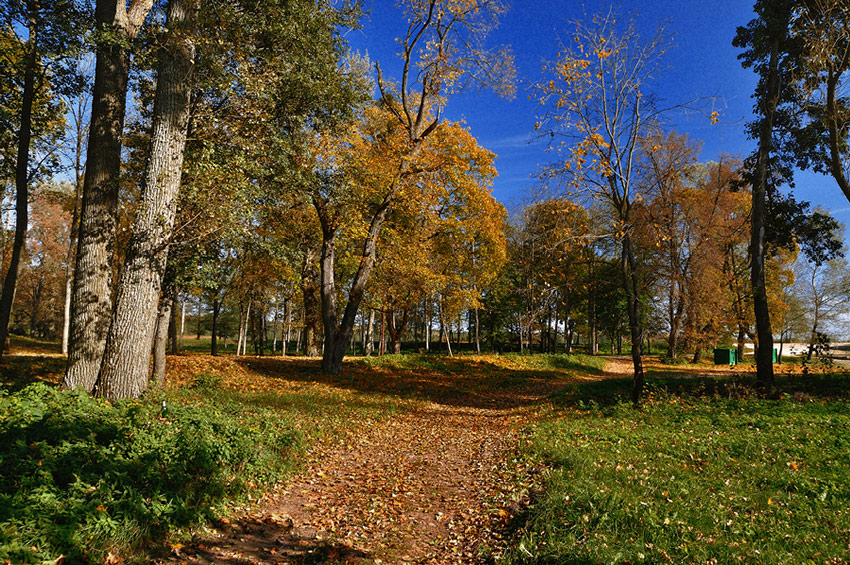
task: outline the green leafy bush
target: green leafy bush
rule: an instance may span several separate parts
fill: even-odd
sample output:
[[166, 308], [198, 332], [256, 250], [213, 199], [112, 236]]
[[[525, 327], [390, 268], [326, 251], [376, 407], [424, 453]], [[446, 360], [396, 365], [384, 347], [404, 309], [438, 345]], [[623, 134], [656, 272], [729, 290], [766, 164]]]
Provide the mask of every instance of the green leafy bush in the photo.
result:
[[211, 518], [216, 503], [245, 493], [250, 487], [279, 480], [287, 468], [288, 454], [300, 441], [287, 422], [262, 412], [243, 413], [224, 406], [184, 405], [157, 392], [144, 400], [111, 404], [78, 392], [64, 392], [39, 383], [11, 395], [0, 391], [0, 561], [33, 562], [56, 559], [61, 555], [71, 562], [98, 561], [111, 549], [126, 550], [166, 530]]

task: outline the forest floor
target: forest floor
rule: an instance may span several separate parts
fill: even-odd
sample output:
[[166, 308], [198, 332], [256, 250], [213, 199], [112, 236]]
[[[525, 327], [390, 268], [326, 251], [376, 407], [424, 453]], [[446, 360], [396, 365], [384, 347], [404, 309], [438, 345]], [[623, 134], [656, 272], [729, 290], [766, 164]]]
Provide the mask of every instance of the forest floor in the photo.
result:
[[[425, 366], [363, 366], [363, 362], [346, 365], [345, 377], [325, 377], [309, 370], [310, 380], [341, 389], [358, 389], [355, 394], [376, 392], [397, 398], [398, 409], [382, 417], [350, 422], [313, 444], [301, 473], [265, 494], [260, 504], [245, 513], [220, 521], [214, 529], [195, 533], [190, 541], [161, 548], [158, 563], [471, 563], [484, 561], [500, 551], [505, 523], [522, 506], [525, 493], [516, 491], [516, 482], [533, 471], [514, 458], [521, 434], [552, 394], [576, 383], [623, 377], [628, 370], [627, 359], [610, 359], [604, 371], [587, 366], [582, 370], [547, 369], [530, 371], [506, 359], [496, 368], [493, 357], [466, 358], [455, 366], [443, 357], [439, 367]], [[250, 370], [299, 386], [304, 380], [303, 362], [256, 358], [244, 362]], [[176, 358], [171, 370], [175, 375], [193, 372], [185, 364], [199, 362], [197, 357]], [[340, 408], [328, 403], [326, 415]]]
[[[248, 506], [233, 506], [213, 525], [175, 534], [123, 560], [129, 563], [191, 564], [306, 563], [490, 563], [515, 541], [515, 517], [524, 512], [530, 490], [540, 484], [541, 464], [520, 454], [532, 441], [530, 430], [565, 406], [609, 406], [628, 397], [632, 365], [627, 356], [502, 355], [470, 356], [409, 355], [348, 359], [342, 375], [331, 376], [320, 373], [317, 361], [300, 358], [211, 356], [191, 354], [169, 357], [168, 385], [174, 402], [217, 404], [234, 401], [249, 410], [260, 406], [277, 411], [303, 435], [307, 449], [292, 456], [299, 458], [298, 473], [269, 489], [257, 487]], [[0, 373], [4, 386], [13, 391], [35, 380], [58, 382], [65, 361], [47, 345], [35, 343], [15, 349]], [[647, 356], [645, 367], [661, 393], [691, 386], [699, 377], [742, 375], [753, 370], [751, 366], [667, 365]], [[786, 365], [787, 372], [798, 375], [800, 366]]]

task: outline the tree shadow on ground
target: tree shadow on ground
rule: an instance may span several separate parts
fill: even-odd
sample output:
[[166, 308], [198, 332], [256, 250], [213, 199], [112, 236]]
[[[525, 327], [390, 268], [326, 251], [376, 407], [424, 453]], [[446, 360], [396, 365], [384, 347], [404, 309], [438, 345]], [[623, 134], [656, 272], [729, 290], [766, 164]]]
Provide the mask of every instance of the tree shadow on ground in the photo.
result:
[[223, 520], [217, 526], [217, 535], [209, 536], [195, 535], [185, 552], [181, 546], [157, 546], [148, 555], [154, 563], [182, 563], [196, 565], [212, 563], [234, 565], [287, 563], [306, 565], [324, 563], [347, 563], [372, 562], [372, 555], [340, 542], [319, 538], [317, 531], [303, 526], [295, 527], [290, 518], [276, 520], [269, 516], [244, 516], [235, 521]]
[[358, 359], [345, 363], [342, 374], [337, 375], [321, 373], [319, 361], [310, 359], [252, 358], [234, 358], [233, 362], [248, 371], [270, 378], [291, 383], [317, 383], [348, 391], [430, 401], [443, 405], [476, 408], [511, 409], [535, 404], [572, 382], [605, 378], [609, 376], [599, 369], [572, 359], [554, 359], [546, 366], [512, 365], [500, 363], [498, 358], [474, 357], [447, 358], [438, 356], [411, 356], [408, 360], [386, 365]]
[[[670, 374], [655, 370], [647, 378], [644, 394], [667, 395], [688, 398], [706, 398], [739, 399], [756, 398], [768, 396], [758, 385], [754, 373], [734, 373], [703, 375], [696, 372], [689, 374], [671, 370]], [[824, 374], [781, 374], [776, 376], [776, 388], [769, 396], [779, 398], [785, 395], [799, 401], [817, 399], [825, 401], [850, 400], [850, 373], [828, 373]], [[553, 404], [560, 408], [603, 407], [629, 401], [628, 393], [633, 380], [629, 377], [570, 383], [552, 395]]]
[[34, 382], [44, 382], [50, 384], [58, 384], [64, 372], [66, 361], [64, 357], [53, 355], [36, 354], [18, 355], [3, 355], [3, 360], [0, 366], [0, 386], [11, 392], [15, 392]]

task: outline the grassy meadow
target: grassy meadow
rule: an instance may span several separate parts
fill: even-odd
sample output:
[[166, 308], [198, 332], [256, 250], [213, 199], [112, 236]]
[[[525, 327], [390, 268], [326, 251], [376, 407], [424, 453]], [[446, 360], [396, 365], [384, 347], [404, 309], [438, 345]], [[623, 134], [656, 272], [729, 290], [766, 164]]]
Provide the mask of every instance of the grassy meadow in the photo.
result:
[[[501, 523], [504, 547], [485, 551], [499, 563], [662, 563], [666, 562], [841, 563], [850, 560], [850, 378], [846, 373], [813, 373], [795, 365], [779, 381], [779, 399], [762, 399], [753, 388], [752, 369], [648, 362], [648, 391], [640, 409], [627, 403], [631, 379], [610, 369], [604, 357], [553, 355], [396, 355], [349, 359], [341, 376], [322, 375], [316, 360], [186, 354], [169, 358], [168, 385], [138, 400], [110, 403], [56, 388], [65, 363], [50, 343], [21, 343], [25, 350], [6, 358], [0, 378], [0, 563], [99, 562], [184, 536], [186, 532], [257, 503], [268, 489], [304, 467], [308, 450], [317, 442], [332, 441], [426, 404], [504, 410], [532, 409], [515, 458], [533, 473], [517, 478], [516, 498], [521, 501]], [[499, 517], [502, 509], [494, 499], [492, 513]]]

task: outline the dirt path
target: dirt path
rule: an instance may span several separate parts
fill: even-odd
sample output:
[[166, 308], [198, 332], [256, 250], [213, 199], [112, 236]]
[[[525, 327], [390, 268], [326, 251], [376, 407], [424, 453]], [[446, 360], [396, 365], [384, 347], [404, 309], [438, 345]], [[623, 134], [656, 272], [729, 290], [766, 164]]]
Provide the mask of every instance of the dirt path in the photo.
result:
[[334, 445], [322, 446], [311, 454], [311, 464], [289, 484], [270, 494], [260, 513], [222, 524], [219, 532], [206, 538], [198, 537], [191, 546], [179, 549], [169, 561], [192, 563], [457, 563], [480, 562], [482, 546], [498, 543], [493, 526], [499, 523], [500, 515], [491, 511], [487, 501], [504, 487], [504, 463], [516, 445], [517, 424], [525, 422], [528, 413], [511, 413], [507, 410], [453, 407], [430, 404], [426, 407], [396, 415]]
[[[504, 390], [486, 389], [453, 402], [418, 400], [411, 409], [357, 428], [332, 444], [319, 445], [309, 453], [308, 466], [288, 483], [268, 494], [258, 513], [223, 521], [216, 530], [204, 536], [196, 536], [190, 545], [175, 548], [173, 554], [159, 563], [222, 564], [279, 563], [482, 563], [491, 549], [500, 547], [500, 526], [509, 515], [509, 510], [493, 506], [494, 497], [510, 507], [511, 466], [520, 431], [532, 420], [549, 394], [576, 380], [563, 373], [564, 378], [527, 379], [525, 384], [506, 395]], [[587, 378], [621, 377], [627, 363], [615, 362], [604, 375]]]

